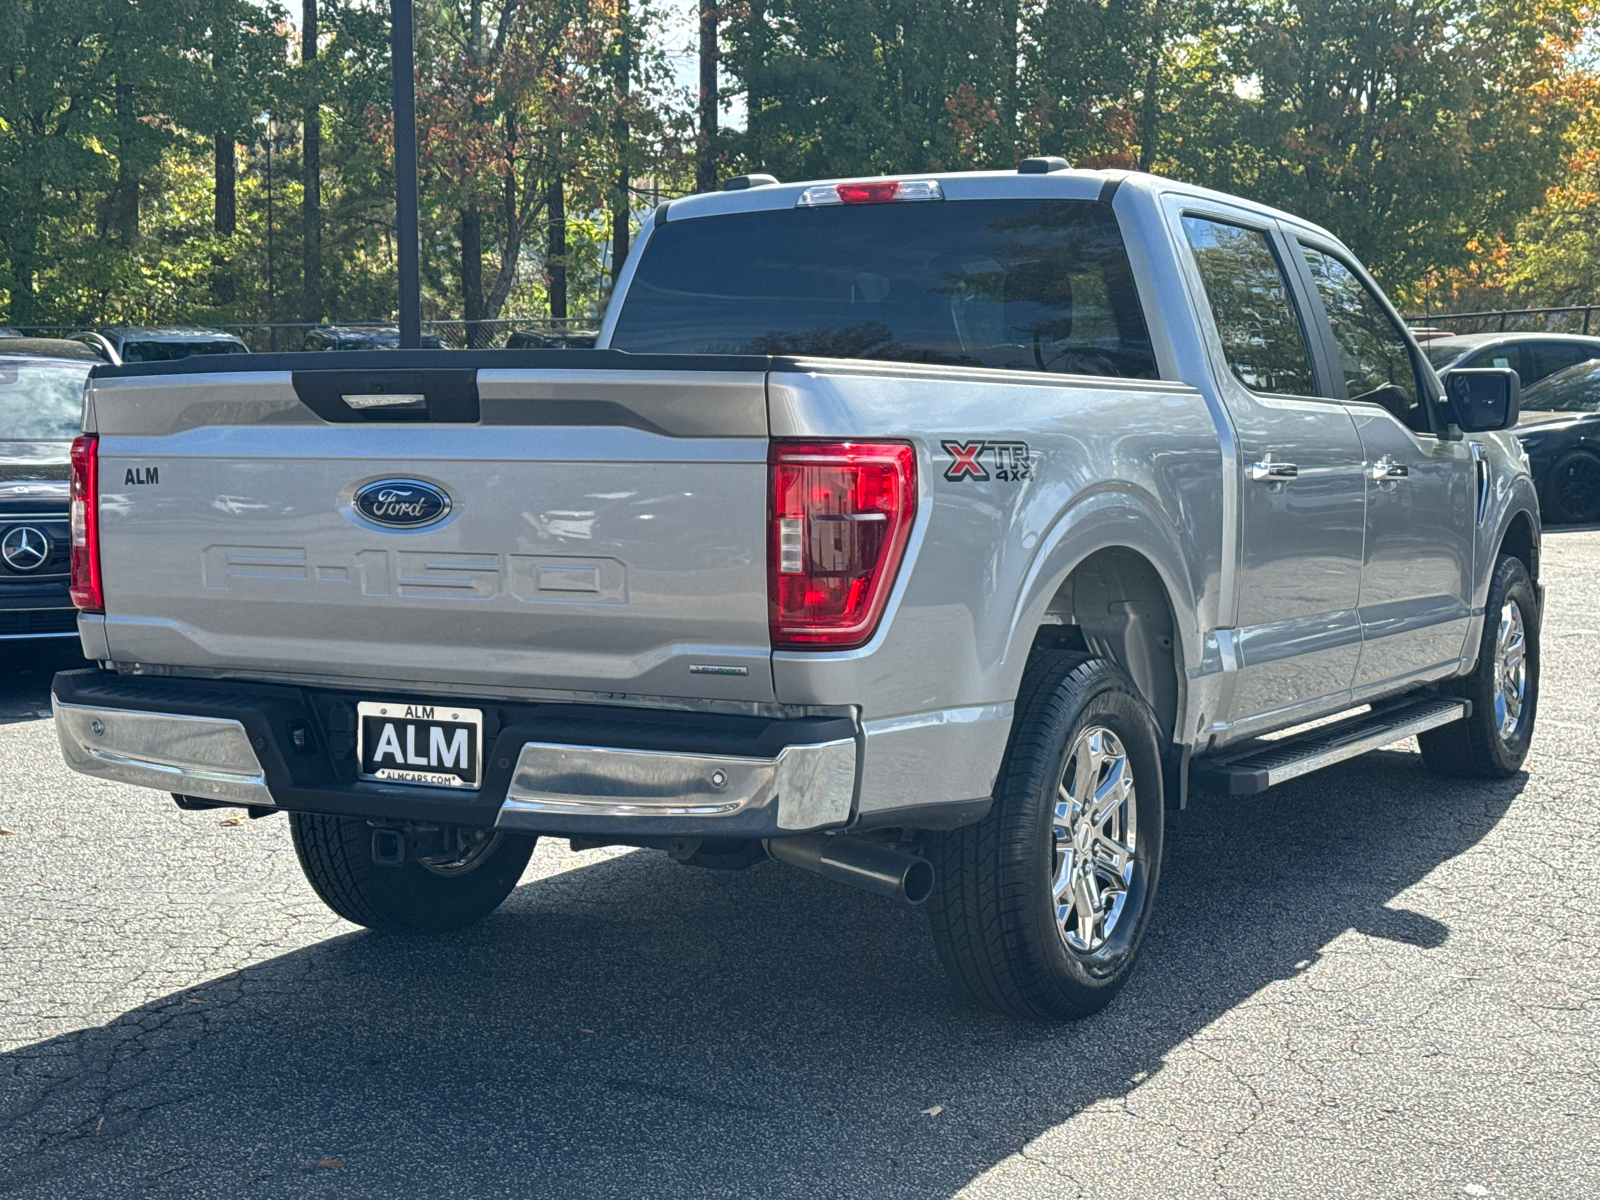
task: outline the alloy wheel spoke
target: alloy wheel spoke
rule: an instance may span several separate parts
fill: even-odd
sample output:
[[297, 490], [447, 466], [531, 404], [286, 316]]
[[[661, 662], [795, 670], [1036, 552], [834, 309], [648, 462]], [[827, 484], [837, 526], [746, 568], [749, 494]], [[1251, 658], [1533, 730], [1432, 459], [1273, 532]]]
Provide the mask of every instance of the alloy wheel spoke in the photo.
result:
[[1120, 806], [1130, 792], [1131, 775], [1125, 757], [1118, 757], [1095, 792], [1094, 803], [1089, 819], [1097, 828], [1106, 821], [1114, 809]]
[[1099, 833], [1095, 839], [1096, 858], [1103, 865], [1111, 869], [1114, 874], [1122, 876], [1132, 858], [1131, 848], [1115, 838]]

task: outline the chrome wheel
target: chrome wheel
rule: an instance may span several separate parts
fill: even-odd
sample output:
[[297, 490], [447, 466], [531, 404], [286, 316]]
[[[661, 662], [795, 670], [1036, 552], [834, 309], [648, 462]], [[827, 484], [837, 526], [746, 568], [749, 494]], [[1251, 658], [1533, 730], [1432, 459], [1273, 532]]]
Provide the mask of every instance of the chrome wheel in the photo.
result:
[[417, 860], [424, 870], [434, 875], [447, 876], [457, 876], [466, 874], [476, 869], [498, 849], [505, 837], [504, 833], [478, 830], [457, 832], [456, 854], [424, 857]]
[[1106, 943], [1124, 914], [1135, 869], [1137, 822], [1134, 779], [1126, 750], [1116, 734], [1102, 726], [1090, 726], [1079, 735], [1070, 750], [1058, 788], [1053, 823], [1054, 849], [1053, 901], [1056, 924], [1068, 949], [1081, 955], [1096, 952]]
[[1501, 741], [1510, 742], [1518, 731], [1525, 702], [1527, 685], [1526, 655], [1527, 649], [1525, 624], [1520, 606], [1513, 600], [1502, 606], [1496, 643], [1493, 673], [1494, 695], [1494, 716]]

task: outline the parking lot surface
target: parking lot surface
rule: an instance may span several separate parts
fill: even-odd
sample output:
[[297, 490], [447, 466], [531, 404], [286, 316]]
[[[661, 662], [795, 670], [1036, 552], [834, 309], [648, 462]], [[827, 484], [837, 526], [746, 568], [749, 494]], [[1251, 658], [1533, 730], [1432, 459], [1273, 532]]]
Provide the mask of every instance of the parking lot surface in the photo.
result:
[[180, 812], [161, 794], [73, 776], [62, 765], [46, 710], [50, 657], [0, 650], [0, 1195], [11, 1197], [1076, 1197], [1580, 1197], [1600, 1194], [1600, 804], [1600, 532], [1547, 536], [1543, 696], [1527, 775], [1492, 785], [1435, 779], [1407, 745], [1238, 801], [1204, 797], [1169, 819], [1165, 876], [1142, 967], [1107, 1012], [1075, 1026], [1024, 1025], [960, 1007], [949, 998], [921, 914], [771, 862], [732, 875], [684, 868], [655, 851], [571, 853], [562, 842], [542, 842], [522, 885], [491, 919], [462, 933], [408, 940], [376, 936], [333, 918], [301, 879], [283, 819]]

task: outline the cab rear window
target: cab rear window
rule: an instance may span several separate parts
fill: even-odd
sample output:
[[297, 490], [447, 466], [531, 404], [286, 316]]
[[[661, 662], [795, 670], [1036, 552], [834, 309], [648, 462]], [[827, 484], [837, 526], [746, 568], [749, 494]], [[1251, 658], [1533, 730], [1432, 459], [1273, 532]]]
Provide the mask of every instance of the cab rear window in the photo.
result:
[[755, 354], [866, 359], [1140, 378], [1155, 378], [1156, 366], [1120, 231], [1108, 205], [1093, 201], [1037, 200], [972, 200], [837, 206], [737, 214], [667, 222], [651, 232], [610, 341], [612, 348], [639, 353]]

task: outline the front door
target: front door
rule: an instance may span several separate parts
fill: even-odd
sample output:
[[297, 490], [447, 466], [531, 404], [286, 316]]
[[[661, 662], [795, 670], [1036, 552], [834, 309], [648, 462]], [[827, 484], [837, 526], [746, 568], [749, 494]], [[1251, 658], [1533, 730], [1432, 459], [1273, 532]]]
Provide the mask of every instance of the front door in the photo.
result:
[[1345, 405], [1319, 393], [1304, 321], [1278, 256], [1288, 248], [1269, 230], [1190, 211], [1182, 220], [1209, 303], [1227, 370], [1217, 381], [1234, 423], [1240, 467], [1240, 550], [1234, 637], [1238, 671], [1227, 723], [1238, 733], [1262, 726], [1290, 724], [1346, 706], [1360, 653], [1359, 603], [1364, 522], [1364, 484], [1361, 442]]
[[1324, 310], [1338, 355], [1344, 393], [1360, 438], [1367, 488], [1366, 544], [1360, 602], [1363, 648], [1354, 686], [1356, 700], [1403, 684], [1453, 673], [1462, 657], [1470, 616], [1477, 477], [1469, 446], [1462, 440], [1443, 437], [1430, 386], [1398, 321], [1359, 271], [1332, 249], [1300, 243], [1305, 265]]

